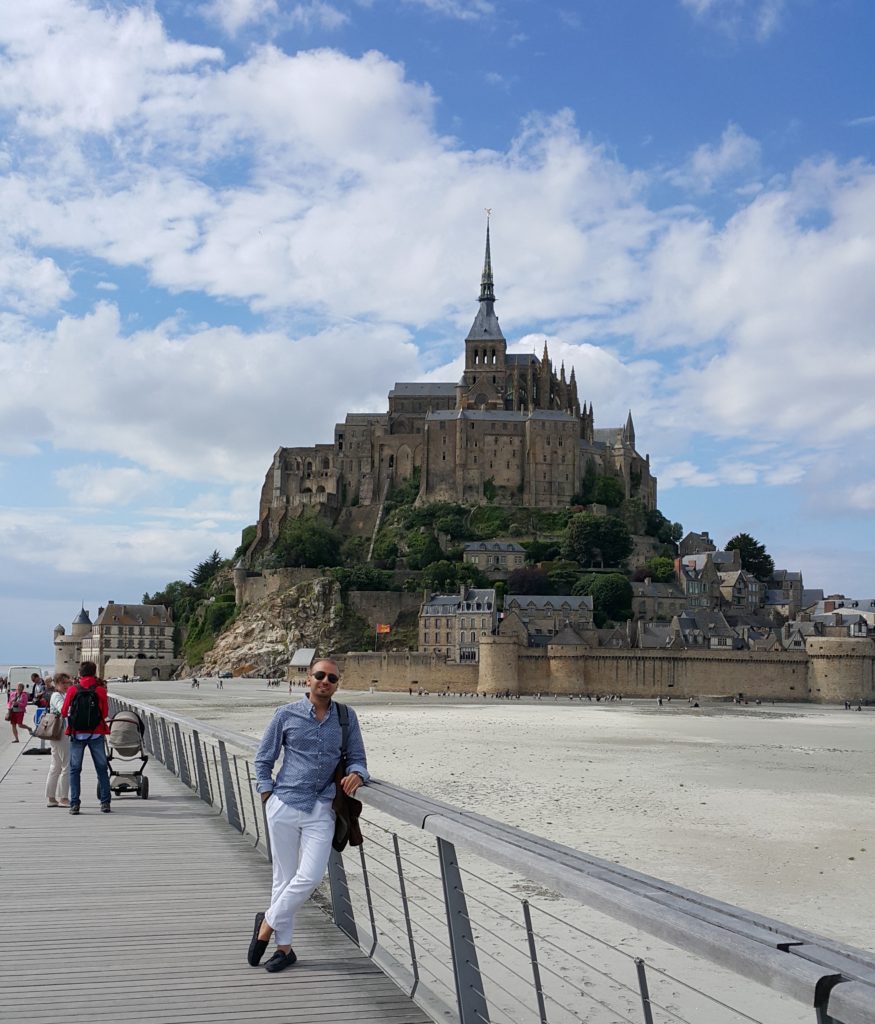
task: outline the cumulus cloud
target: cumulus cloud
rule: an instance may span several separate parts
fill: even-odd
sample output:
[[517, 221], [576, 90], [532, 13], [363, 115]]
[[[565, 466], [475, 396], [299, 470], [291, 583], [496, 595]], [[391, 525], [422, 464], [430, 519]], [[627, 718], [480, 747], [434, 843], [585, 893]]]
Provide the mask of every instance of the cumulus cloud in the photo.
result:
[[[12, 429], [7, 442], [20, 449], [28, 443], [51, 443], [56, 449], [107, 453], [131, 460], [147, 471], [185, 479], [248, 482], [264, 473], [271, 452], [281, 443], [314, 443], [332, 438], [334, 422], [355, 406], [384, 407], [387, 383], [398, 369], [409, 379], [416, 377], [417, 355], [404, 330], [350, 324], [295, 339], [276, 331], [245, 335], [232, 328], [180, 331], [172, 321], [151, 330], [124, 335], [116, 306], [101, 303], [89, 316], [63, 318], [54, 331], [35, 333], [24, 342], [0, 343], [0, 367], [6, 367], [6, 386], [0, 396], [0, 411]], [[96, 477], [107, 497], [129, 485], [148, 489], [149, 479], [140, 472], [111, 469]], [[73, 489], [75, 472], [64, 470], [58, 482]], [[76, 415], [70, 415], [66, 398], [77, 395]]]
[[247, 25], [262, 22], [278, 14], [277, 0], [211, 0], [211, 2], [203, 5], [200, 9], [206, 20], [217, 20], [228, 34], [234, 35]]
[[702, 192], [710, 192], [720, 180], [755, 170], [758, 164], [760, 155], [760, 144], [734, 124], [728, 124], [717, 145], [703, 144], [694, 151], [685, 165], [669, 172], [669, 179], [676, 185]]

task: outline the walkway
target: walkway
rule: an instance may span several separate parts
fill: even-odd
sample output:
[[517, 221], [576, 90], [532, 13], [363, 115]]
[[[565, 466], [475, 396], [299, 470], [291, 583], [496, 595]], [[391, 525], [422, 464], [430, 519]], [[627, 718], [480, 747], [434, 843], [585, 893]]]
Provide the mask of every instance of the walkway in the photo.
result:
[[83, 774], [83, 808], [79, 818], [46, 806], [43, 797], [48, 757], [16, 755], [22, 746], [0, 748], [0, 777], [13, 765], [0, 786], [0, 994], [0, 1021], [40, 1024], [86, 1024], [124, 1020], [128, 1024], [206, 1024], [210, 1022], [282, 1022], [286, 1024], [428, 1024], [429, 1019], [311, 903], [300, 916], [295, 946], [300, 958], [294, 967], [276, 976], [247, 966], [245, 956], [255, 911], [263, 908], [270, 886], [270, 866], [252, 846], [154, 760], [148, 764], [151, 792], [148, 802], [129, 795], [114, 799], [112, 815], [99, 814], [93, 768], [87, 758]]

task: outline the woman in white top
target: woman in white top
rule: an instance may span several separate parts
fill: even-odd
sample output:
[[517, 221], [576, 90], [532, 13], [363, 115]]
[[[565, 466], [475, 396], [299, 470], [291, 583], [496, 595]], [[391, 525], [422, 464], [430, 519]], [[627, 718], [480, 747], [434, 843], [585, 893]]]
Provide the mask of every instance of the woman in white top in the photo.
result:
[[[51, 749], [51, 761], [46, 783], [46, 798], [48, 807], [69, 807], [69, 776], [70, 744], [69, 737], [63, 734], [57, 739], [48, 741]], [[54, 682], [55, 688], [50, 697], [49, 710], [60, 713], [66, 692], [70, 684], [69, 676], [60, 672]]]

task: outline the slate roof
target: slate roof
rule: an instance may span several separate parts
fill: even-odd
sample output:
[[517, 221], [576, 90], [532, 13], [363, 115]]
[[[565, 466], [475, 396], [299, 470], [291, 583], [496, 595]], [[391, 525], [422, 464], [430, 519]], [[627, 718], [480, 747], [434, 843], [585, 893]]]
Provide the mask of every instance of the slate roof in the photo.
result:
[[312, 663], [316, 653], [316, 648], [300, 648], [295, 651], [290, 663], [291, 667], [299, 667], [308, 668]]
[[638, 627], [637, 647], [645, 649], [651, 649], [664, 648], [670, 643], [672, 636], [671, 624], [663, 622], [650, 622], [640, 621]]
[[528, 607], [533, 605], [536, 610], [546, 610], [550, 608], [554, 610], [561, 610], [564, 604], [573, 609], [584, 607], [592, 610], [593, 604], [593, 598], [589, 595], [574, 596], [570, 595], [522, 595], [507, 594], [505, 598], [505, 608], [509, 609], [512, 602], [516, 602], [521, 611], [525, 611]]
[[157, 626], [169, 626], [173, 624], [171, 612], [163, 605], [127, 604], [109, 603], [96, 620], [96, 625]]
[[425, 417], [429, 420], [446, 420], [461, 419], [500, 422], [504, 421], [522, 424], [529, 420], [558, 421], [565, 421], [576, 422], [576, 418], [570, 413], [554, 410], [535, 410], [531, 413], [508, 410], [486, 410], [468, 408], [462, 409], [431, 410]]
[[524, 553], [524, 548], [519, 544], [515, 542], [501, 541], [480, 541], [478, 542], [466, 542], [464, 546], [464, 551], [491, 551], [517, 553]]
[[85, 610], [83, 605], [77, 617], [73, 621], [74, 625], [80, 624], [93, 625], [87, 610]]
[[396, 382], [389, 394], [389, 398], [396, 397], [451, 397], [455, 395], [457, 385], [455, 383], [437, 382]]
[[704, 567], [706, 560], [710, 557], [715, 567], [719, 569], [719, 565], [732, 565], [736, 556], [730, 551], [713, 551], [687, 555], [683, 556], [682, 560], [685, 565], [694, 564], [696, 568], [700, 570]]
[[[464, 598], [460, 593], [452, 594], [432, 594], [423, 605], [421, 614], [444, 615], [453, 614], [459, 611], [469, 611], [492, 612], [495, 607], [495, 590], [491, 588], [472, 588], [466, 592]], [[468, 607], [479, 603], [481, 607]]]

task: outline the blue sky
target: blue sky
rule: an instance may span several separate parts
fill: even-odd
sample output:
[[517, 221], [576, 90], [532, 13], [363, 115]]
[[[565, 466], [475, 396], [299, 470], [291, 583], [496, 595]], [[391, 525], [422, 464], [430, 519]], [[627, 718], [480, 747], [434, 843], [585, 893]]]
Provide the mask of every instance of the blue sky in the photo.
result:
[[781, 567], [803, 570], [806, 585], [871, 598], [875, 469], [870, 451], [875, 377], [875, 100], [871, 62], [875, 8], [863, 0], [385, 0], [156, 0], [152, 3], [34, 0], [3, 13], [0, 43], [0, 662], [49, 661], [51, 629], [85, 607], [134, 599], [180, 577], [215, 548], [229, 555], [256, 514], [259, 488], [276, 447], [330, 440], [333, 424], [349, 410], [382, 409], [394, 380], [455, 379], [478, 288], [485, 207], [491, 207], [498, 313], [512, 349], [543, 346], [576, 370], [582, 398], [594, 402], [596, 426], [618, 425], [632, 408], [640, 449], [650, 453], [665, 514], [722, 542], [743, 529], [763, 540]]

